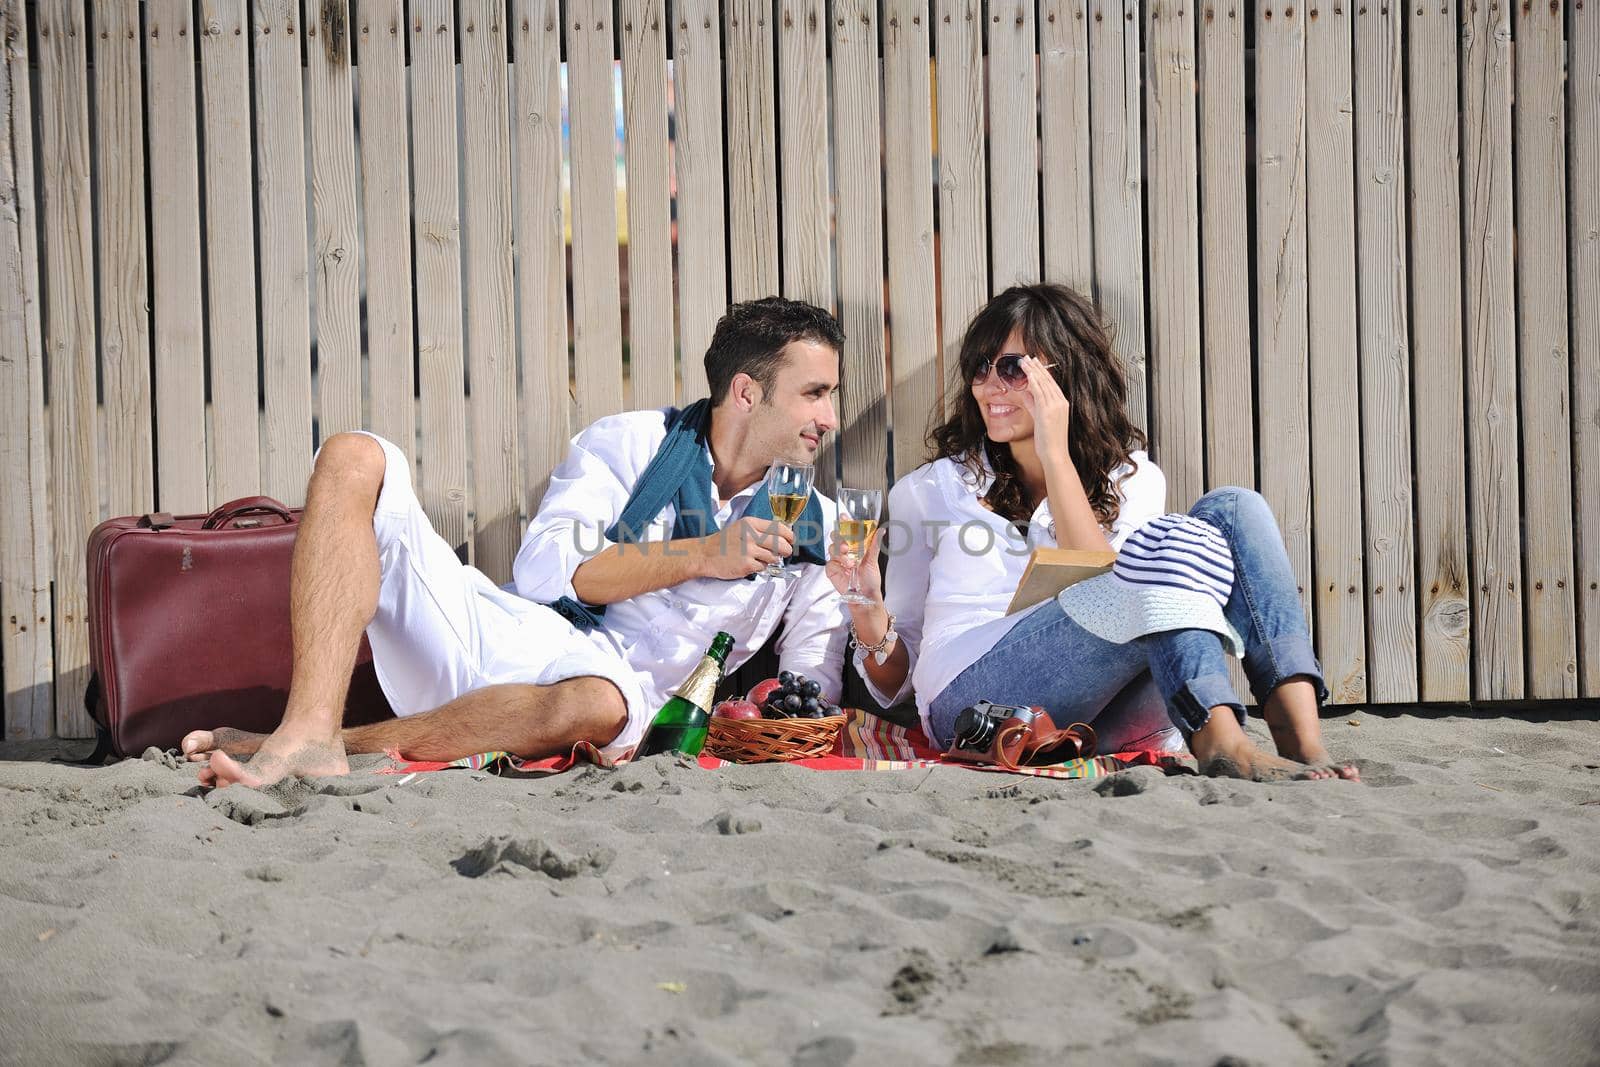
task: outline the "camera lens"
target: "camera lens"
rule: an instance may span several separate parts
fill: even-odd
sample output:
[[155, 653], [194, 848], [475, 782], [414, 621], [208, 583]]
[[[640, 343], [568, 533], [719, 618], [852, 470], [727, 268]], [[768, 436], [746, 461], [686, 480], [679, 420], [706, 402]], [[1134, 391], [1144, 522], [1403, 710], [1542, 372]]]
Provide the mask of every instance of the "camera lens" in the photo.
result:
[[977, 751], [982, 751], [988, 748], [997, 727], [996, 720], [977, 707], [968, 707], [959, 713], [953, 725], [954, 742], [962, 748]]

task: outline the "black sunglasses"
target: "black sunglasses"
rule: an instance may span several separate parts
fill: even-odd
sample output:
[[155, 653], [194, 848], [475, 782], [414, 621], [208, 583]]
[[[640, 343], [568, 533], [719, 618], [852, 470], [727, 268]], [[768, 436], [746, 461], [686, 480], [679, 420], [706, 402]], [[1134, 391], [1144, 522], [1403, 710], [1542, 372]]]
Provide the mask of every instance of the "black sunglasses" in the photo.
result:
[[[981, 385], [986, 381], [992, 367], [998, 375], [1001, 382], [1009, 388], [1021, 388], [1026, 385], [1027, 375], [1022, 363], [1024, 355], [1017, 353], [1004, 353], [996, 357], [988, 358], [978, 365], [971, 379], [972, 384]], [[1046, 363], [1042, 365], [1047, 368], [1053, 367], [1054, 363]]]

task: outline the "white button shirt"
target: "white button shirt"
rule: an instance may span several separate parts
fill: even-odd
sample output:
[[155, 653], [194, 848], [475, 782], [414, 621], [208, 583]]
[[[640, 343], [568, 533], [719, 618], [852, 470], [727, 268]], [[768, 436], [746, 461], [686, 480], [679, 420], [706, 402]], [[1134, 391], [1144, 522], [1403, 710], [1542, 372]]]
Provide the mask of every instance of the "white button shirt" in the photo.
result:
[[[907, 678], [896, 693], [886, 693], [874, 685], [864, 666], [865, 654], [857, 649], [856, 666], [876, 700], [886, 707], [905, 700], [913, 689], [925, 729], [930, 701], [1040, 604], [1008, 617], [1005, 613], [1034, 548], [1058, 547], [1047, 499], [1031, 516], [1025, 542], [1017, 536], [1015, 527], [980, 503], [993, 481], [992, 473], [977, 479], [956, 459], [943, 458], [921, 466], [895, 483], [890, 493], [885, 536], [889, 559], [885, 579], [885, 604], [895, 618], [895, 631], [911, 657]], [[1113, 485], [1121, 476], [1121, 511], [1107, 535], [1115, 550], [1142, 524], [1165, 512], [1165, 477], [1141, 450], [1113, 474]]]
[[[822, 566], [793, 563], [801, 577], [792, 580], [758, 575], [754, 580], [695, 579], [608, 605], [602, 626], [588, 636], [598, 644], [615, 652], [637, 673], [647, 701], [658, 709], [693, 670], [720, 629], [734, 636], [726, 668], [731, 672], [764, 645], [781, 623], [784, 630], [777, 646], [782, 667], [818, 681], [829, 701], [840, 696], [846, 637], [844, 608]], [[603, 534], [621, 515], [632, 490], [666, 437], [666, 410], [644, 410], [601, 418], [574, 437], [565, 460], [553, 472], [548, 490], [525, 535], [513, 568], [515, 590], [523, 597], [547, 604], [565, 595], [578, 599], [571, 580], [579, 565], [613, 545]], [[715, 518], [720, 529], [741, 517], [760, 486], [759, 481], [720, 503]], [[641, 537], [649, 542], [670, 540], [676, 509], [669, 503]], [[818, 492], [826, 532], [836, 525], [837, 503]]]

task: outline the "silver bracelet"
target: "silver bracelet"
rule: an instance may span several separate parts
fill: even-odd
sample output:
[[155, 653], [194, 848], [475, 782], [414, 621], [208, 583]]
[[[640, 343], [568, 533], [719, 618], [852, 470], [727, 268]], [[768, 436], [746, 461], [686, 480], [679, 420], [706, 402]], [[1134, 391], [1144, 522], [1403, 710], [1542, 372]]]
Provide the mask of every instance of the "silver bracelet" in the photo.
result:
[[886, 662], [890, 651], [898, 636], [894, 628], [895, 622], [895, 615], [889, 612], [888, 625], [882, 638], [875, 644], [865, 644], [860, 641], [853, 618], [849, 622], [848, 627], [851, 638], [861, 652], [873, 655], [874, 659], [880, 666]]

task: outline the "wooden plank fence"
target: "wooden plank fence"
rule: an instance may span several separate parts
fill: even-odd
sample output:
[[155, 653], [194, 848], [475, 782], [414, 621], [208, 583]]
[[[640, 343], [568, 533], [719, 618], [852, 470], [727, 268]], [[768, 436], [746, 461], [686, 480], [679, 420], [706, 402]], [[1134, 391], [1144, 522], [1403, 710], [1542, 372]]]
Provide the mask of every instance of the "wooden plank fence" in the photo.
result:
[[88, 653], [83, 540], [101, 518], [158, 509], [188, 514], [259, 491], [299, 504], [315, 446], [336, 431], [366, 425], [406, 445], [436, 527], [494, 579], [506, 579], [519, 535], [572, 431], [622, 407], [682, 403], [706, 394], [700, 357], [727, 302], [779, 291], [830, 307], [848, 330], [842, 428], [821, 482], [884, 486], [922, 461], [924, 432], [945, 407], [963, 325], [985, 298], [1012, 282], [1047, 277], [1090, 291], [1115, 324], [1132, 385], [1130, 408], [1169, 477], [1171, 508], [1218, 484], [1260, 487], [1277, 512], [1337, 702], [1550, 700], [1600, 695], [1600, 33], [1597, 4], [1333, 4], [1314, 0], [405, 0], [0, 0], [0, 650], [5, 738], [84, 735]]

